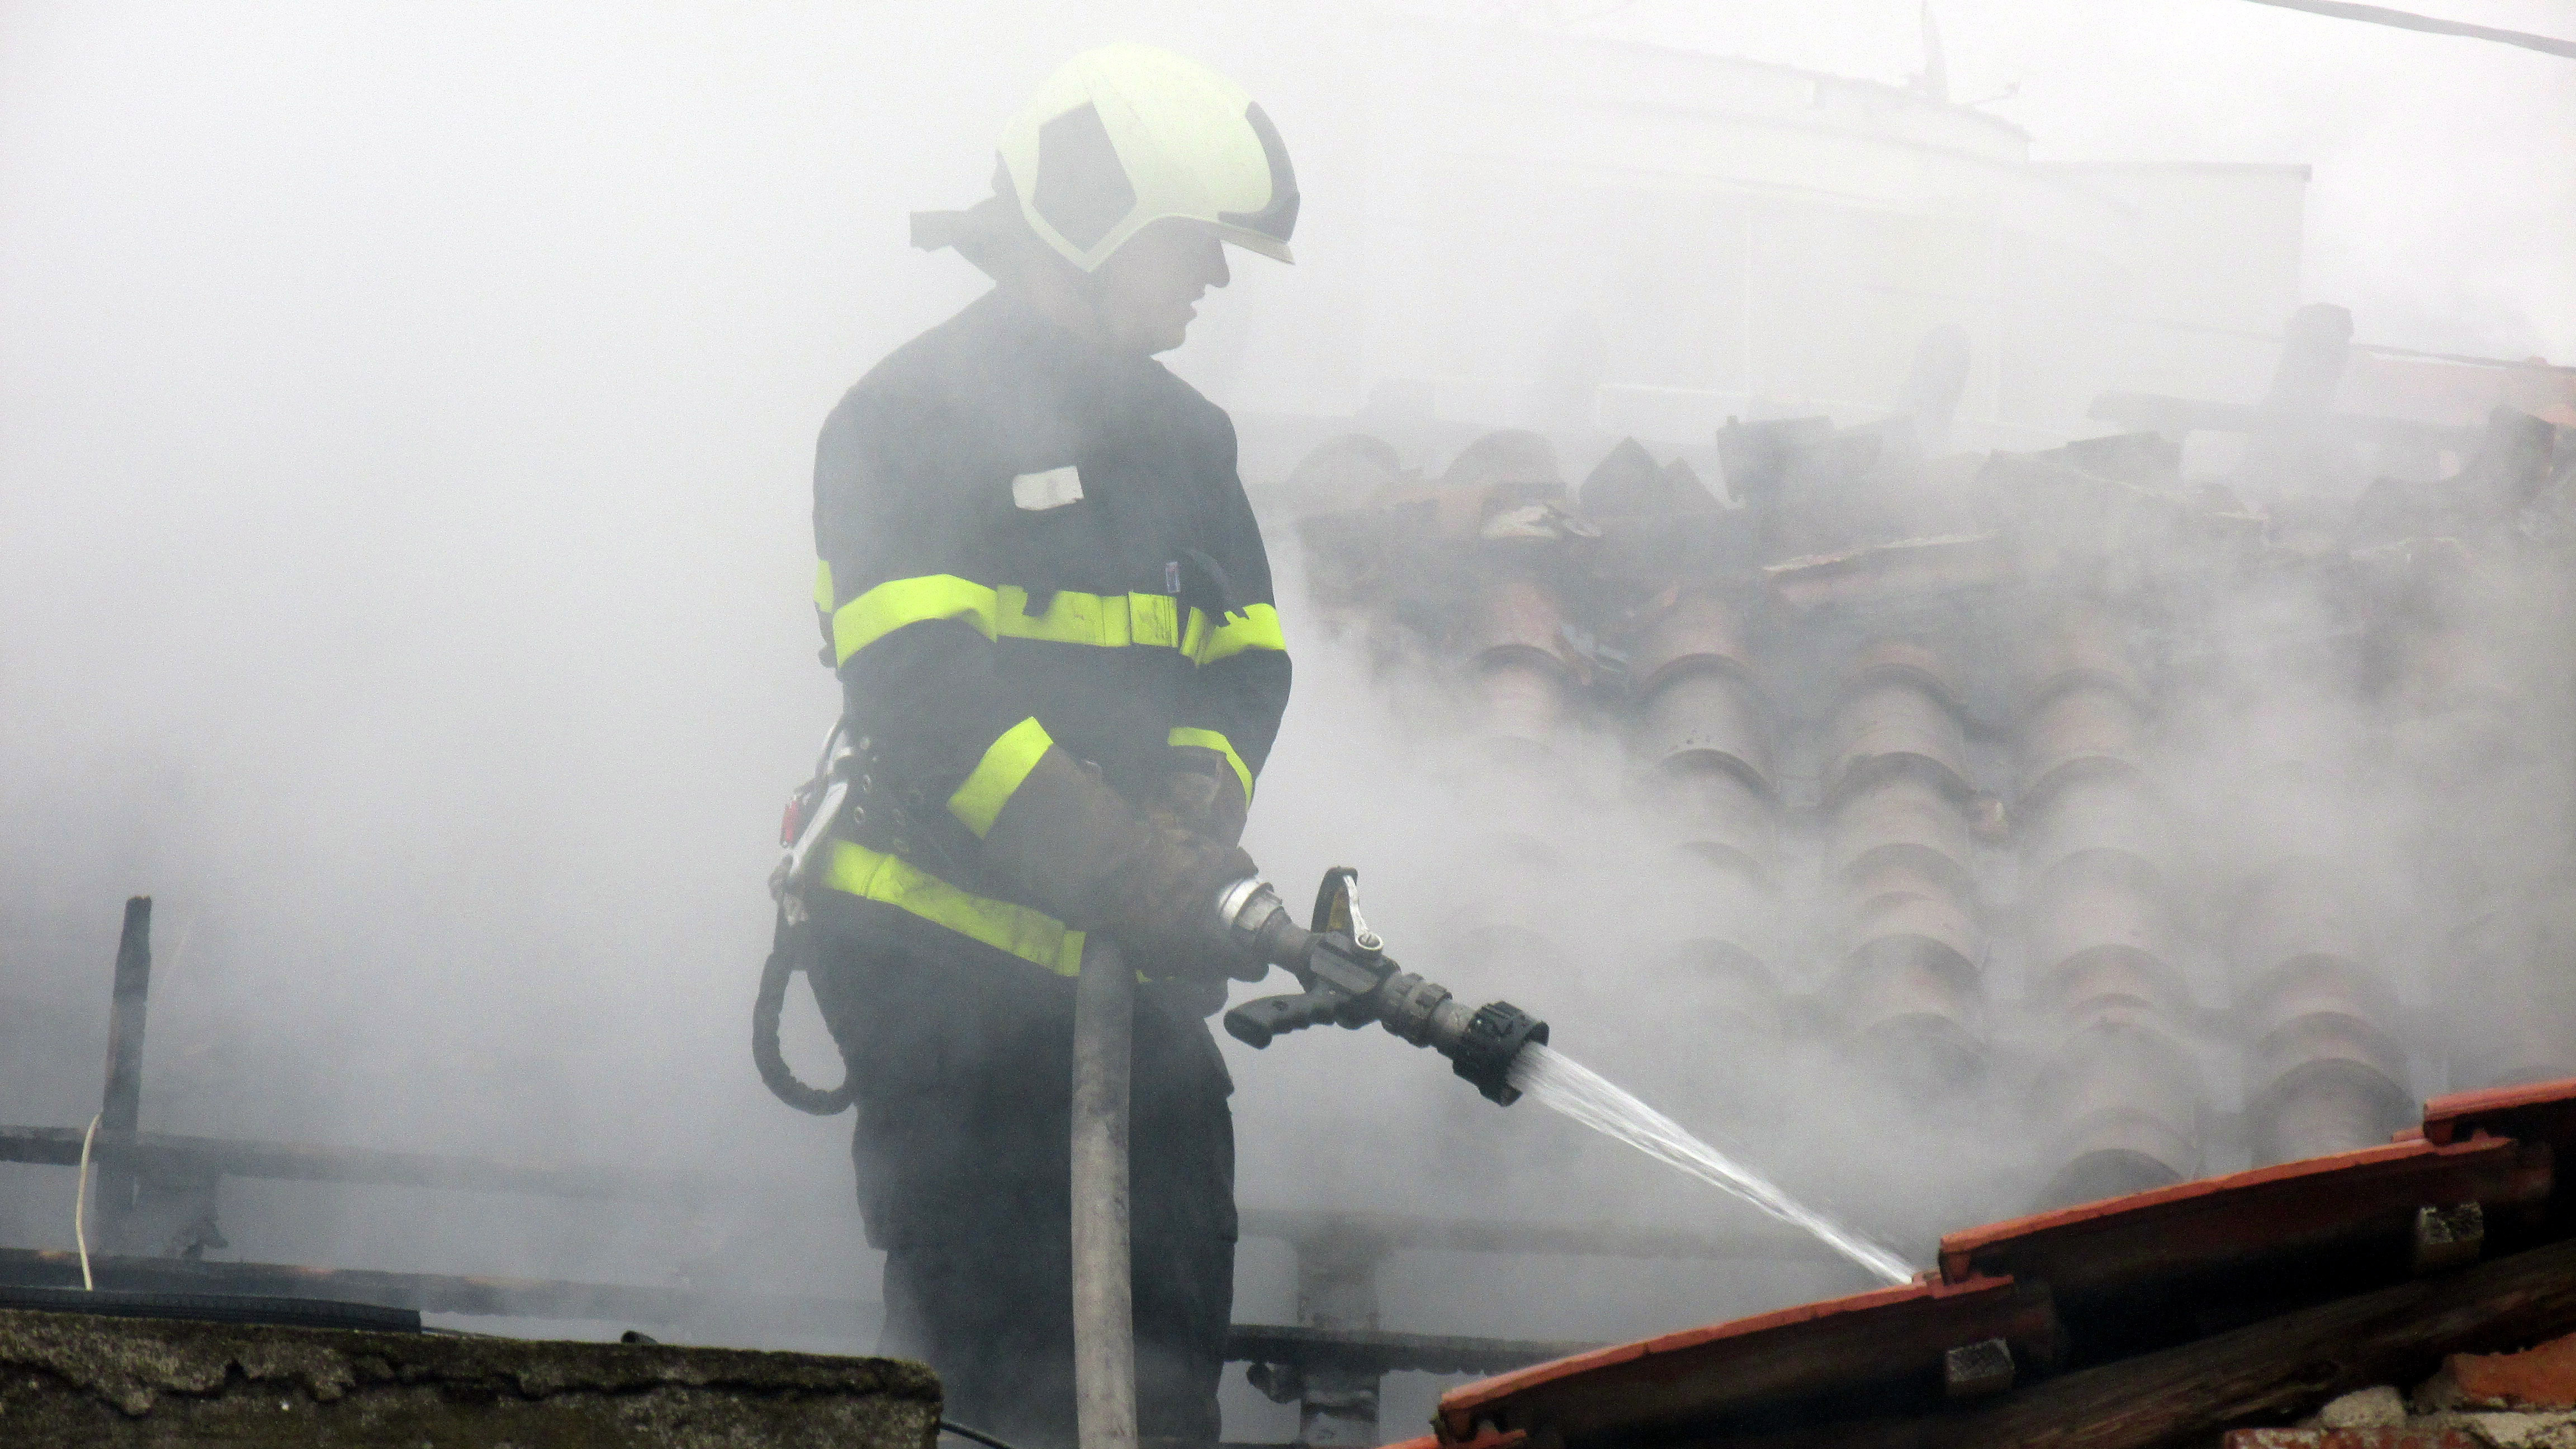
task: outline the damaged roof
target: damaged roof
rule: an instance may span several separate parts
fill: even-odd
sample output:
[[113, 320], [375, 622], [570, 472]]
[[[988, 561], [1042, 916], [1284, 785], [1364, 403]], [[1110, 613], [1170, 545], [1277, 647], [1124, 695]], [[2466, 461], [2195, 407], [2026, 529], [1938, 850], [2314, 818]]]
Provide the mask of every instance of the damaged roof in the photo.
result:
[[1939, 1268], [1908, 1284], [1592, 1351], [1470, 1384], [1441, 1398], [1432, 1434], [1405, 1449], [1587, 1449], [1591, 1446], [2024, 1442], [2032, 1432], [2069, 1445], [2157, 1445], [2303, 1411], [2335, 1392], [2430, 1370], [2445, 1353], [2507, 1348], [2576, 1326], [2576, 1194], [2555, 1167], [2576, 1143], [2576, 1079], [2444, 1096], [2390, 1144], [2153, 1189], [1955, 1233], [1941, 1241]]

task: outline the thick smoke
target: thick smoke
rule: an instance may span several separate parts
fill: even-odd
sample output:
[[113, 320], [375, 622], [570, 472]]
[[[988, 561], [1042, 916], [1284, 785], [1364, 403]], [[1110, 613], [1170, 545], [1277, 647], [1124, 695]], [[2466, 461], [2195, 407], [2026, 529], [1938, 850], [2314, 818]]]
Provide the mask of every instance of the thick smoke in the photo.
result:
[[[1549, 1016], [1564, 1046], [1918, 1256], [1940, 1230], [2022, 1210], [2047, 1190], [2049, 1128], [2025, 1116], [2047, 1044], [2017, 1041], [2012, 822], [1979, 837], [1997, 1068], [1936, 1101], [1891, 1085], [1825, 1030], [1770, 1030], [1832, 983], [1822, 837], [1791, 821], [1768, 919], [1779, 1001], [1727, 992], [1671, 954], [1708, 879], [1678, 865], [1617, 707], [1585, 705], [1553, 732], [1544, 769], [1485, 747], [1507, 705], [1470, 687], [1458, 646], [1314, 602], [1296, 521], [1376, 496], [1290, 474], [1321, 437], [1373, 431], [1431, 481], [1487, 426], [1545, 430], [1569, 485], [1611, 449], [1580, 397], [1636, 370], [1638, 326], [1714, 285], [1661, 259], [1697, 239], [1688, 209], [1623, 222], [1522, 204], [1508, 174], [1463, 195], [1378, 166], [1631, 53], [1567, 46], [1563, 76], [1500, 68], [1526, 35], [1702, 48], [1894, 83], [1926, 66], [1914, 6], [1851, 3], [1756, 19], [1651, 3], [1624, 7], [773, 7], [706, 10], [13, 5], [0, 22], [0, 852], [0, 1116], [77, 1127], [95, 1110], [118, 901], [150, 892], [160, 915], [143, 1125], [156, 1130], [692, 1170], [726, 1185], [707, 1210], [231, 1181], [219, 1257], [714, 1286], [874, 1300], [839, 1120], [797, 1118], [761, 1092], [743, 1050], [778, 802], [808, 764], [837, 695], [812, 658], [807, 468], [822, 413], [875, 358], [975, 295], [964, 266], [904, 249], [902, 213], [976, 198], [1001, 118], [1065, 54], [1114, 37], [1170, 43], [1240, 77], [1298, 146], [1309, 211], [1294, 271], [1246, 260], [1174, 368], [1244, 415], [1247, 465], [1280, 568], [1300, 681], [1247, 843], [1292, 896], [1330, 863], [1363, 867], [1369, 913], [1410, 966]], [[2214, 1119], [2243, 1115], [2239, 957], [2247, 893], [2312, 879], [2368, 953], [2397, 1085], [2412, 1096], [2532, 1067], [2497, 1024], [2550, 1020], [2566, 845], [2561, 493], [2462, 499], [2440, 477], [2505, 478], [2455, 457], [2374, 496], [2371, 477], [2261, 469], [2202, 434], [2182, 473], [2140, 485], [2196, 527], [2248, 529], [2260, 559], [2193, 594], [2094, 581], [2154, 705], [2142, 775], [2187, 854], [2169, 865], [2183, 1044]], [[1966, 3], [1940, 12], [1949, 94], [2030, 128], [2045, 157], [2314, 163], [2300, 299], [2344, 302], [2369, 342], [2507, 356], [2576, 351], [2574, 91], [2550, 59], [2209, 1], [2182, 10]], [[1369, 1031], [1232, 1053], [1246, 1204], [1702, 1226], [1740, 1221], [1724, 1203], [1527, 1107], [1496, 1113], [1431, 1058]], [[1382, 1279], [1387, 1327], [1539, 1338], [1626, 1337], [1856, 1287], [1818, 1262], [1656, 1263], [1407, 1253]], [[1979, 532], [2028, 501], [1970, 465], [1923, 470], [1925, 532]], [[0, 1238], [68, 1247], [69, 1173], [0, 1167]], [[1351, 337], [1400, 357], [1506, 356], [1516, 384], [1475, 395], [1364, 369]], [[1361, 239], [1470, 202], [1436, 268], [1394, 272]], [[1246, 1240], [1239, 1318], [1292, 1319], [1286, 1250]], [[2068, 355], [2117, 380], [2129, 336], [2080, 306], [2058, 320]], [[1831, 681], [1781, 716], [1782, 778], [1815, 773]], [[702, 1328], [732, 1341], [865, 1348], [865, 1316], [842, 1332], [744, 1321]], [[1878, 327], [1887, 294], [1856, 286], [1801, 325], [1828, 340]], [[2274, 340], [2253, 375], [2163, 376], [2162, 391], [2255, 401]], [[1699, 421], [1644, 441], [1730, 487]], [[800, 987], [787, 1048], [810, 1077], [834, 1070]], [[1897, 413], [1914, 355], [1902, 349], [1853, 362]], [[2009, 730], [1975, 742], [1972, 785], [2011, 793]], [[2009, 684], [2048, 621], [2026, 617], [1981, 667]], [[1235, 1384], [1229, 1437], [1285, 1435]], [[1955, 441], [2037, 452], [2066, 435], [2029, 430]], [[1427, 1382], [1391, 1387], [1388, 1425], [1417, 1420]], [[2220, 1133], [2197, 1166], [2219, 1171], [2257, 1150]], [[2547, 29], [2560, 13], [2532, 2], [2493, 22]]]

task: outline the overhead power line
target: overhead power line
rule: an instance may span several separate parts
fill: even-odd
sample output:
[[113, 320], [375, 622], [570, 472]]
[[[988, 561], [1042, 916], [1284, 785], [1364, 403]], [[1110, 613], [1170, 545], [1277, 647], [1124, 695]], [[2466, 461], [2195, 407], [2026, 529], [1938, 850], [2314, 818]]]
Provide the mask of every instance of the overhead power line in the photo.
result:
[[2344, 0], [2250, 0], [2257, 3], [2334, 17], [2431, 33], [2467, 37], [2518, 46], [2566, 58], [2576, 58], [2576, 41], [2566, 40], [2419, 15], [2369, 4], [2348, 3]]

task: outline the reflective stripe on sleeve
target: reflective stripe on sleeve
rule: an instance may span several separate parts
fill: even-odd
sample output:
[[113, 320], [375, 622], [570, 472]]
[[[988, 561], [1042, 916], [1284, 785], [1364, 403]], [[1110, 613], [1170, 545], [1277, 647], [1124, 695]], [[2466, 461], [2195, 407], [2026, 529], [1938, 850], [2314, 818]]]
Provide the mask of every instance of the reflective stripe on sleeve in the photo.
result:
[[834, 597], [832, 571], [828, 560], [818, 558], [814, 587], [814, 600], [816, 607], [828, 616], [834, 610]]
[[1049, 594], [1041, 612], [1029, 613], [1030, 591], [1016, 585], [993, 589], [949, 574], [887, 580], [832, 611], [830, 565], [819, 563], [816, 589], [817, 605], [831, 611], [837, 660], [844, 662], [871, 643], [907, 625], [934, 619], [956, 619], [974, 626], [989, 639], [1007, 638], [1112, 648], [1149, 647], [1178, 649], [1198, 664], [1209, 664], [1251, 649], [1284, 650], [1284, 641], [1273, 606], [1255, 605], [1216, 624], [1200, 609], [1182, 610], [1172, 596], [1148, 593], [1104, 595], [1062, 590]]
[[1192, 658], [1201, 665], [1208, 665], [1250, 650], [1285, 651], [1285, 639], [1275, 608], [1267, 604], [1248, 605], [1240, 614], [1227, 616], [1209, 633], [1201, 647], [1192, 651]]
[[883, 903], [1064, 976], [1079, 976], [1084, 934], [1038, 911], [969, 893], [894, 855], [873, 851], [850, 841], [833, 841], [821, 882], [828, 888]]
[[1188, 746], [1208, 749], [1222, 754], [1241, 784], [1247, 804], [1252, 800], [1254, 791], [1254, 776], [1226, 736], [1217, 731], [1186, 727], [1175, 727], [1169, 731], [1167, 743], [1172, 746]]
[[887, 580], [833, 611], [833, 632], [837, 661], [844, 662], [872, 642], [907, 625], [937, 619], [956, 619], [971, 624], [988, 638], [995, 636], [996, 591], [982, 585], [949, 574]]
[[1003, 808], [1054, 741], [1036, 717], [1029, 717], [997, 738], [947, 802], [947, 809], [980, 839], [988, 833]]
[[1070, 591], [1053, 592], [1041, 614], [1028, 614], [1029, 592], [1014, 585], [1000, 589], [996, 631], [1000, 637], [1111, 647], [1180, 647], [1182, 633], [1176, 602], [1170, 596], [1151, 594], [1100, 595]]

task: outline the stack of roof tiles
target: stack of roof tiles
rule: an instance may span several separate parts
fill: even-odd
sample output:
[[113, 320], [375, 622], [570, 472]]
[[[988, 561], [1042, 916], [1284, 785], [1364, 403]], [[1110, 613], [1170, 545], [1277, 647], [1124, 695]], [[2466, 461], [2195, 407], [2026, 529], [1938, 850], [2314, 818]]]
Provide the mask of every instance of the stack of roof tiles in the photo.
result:
[[[1823, 419], [1732, 425], [1716, 440], [1724, 500], [1689, 465], [1624, 440], [1570, 489], [1543, 439], [1497, 433], [1427, 484], [1377, 440], [1340, 439], [1315, 454], [1351, 506], [1301, 520], [1315, 604], [1413, 700], [1447, 690], [1490, 775], [1477, 798], [1538, 856], [1568, 809], [1646, 843], [1656, 940], [1624, 956], [1675, 961], [1694, 990], [1674, 1010], [1815, 1040], [1913, 1103], [1975, 1096], [2038, 1159], [1986, 1204], [1994, 1212], [2064, 1204], [2385, 1141], [2423, 1094], [2576, 1073], [2576, 911], [2567, 902], [2576, 703], [2562, 681], [2576, 453], [2521, 415], [2503, 414], [2427, 476], [2367, 481], [2368, 454], [2329, 435], [2255, 441], [2227, 480], [2186, 480], [2175, 441], [2149, 432], [2090, 440], [2042, 453], [1923, 459], [1900, 421], [1839, 430]], [[1583, 762], [1604, 748], [1624, 755], [1624, 795], [1590, 789]]]

